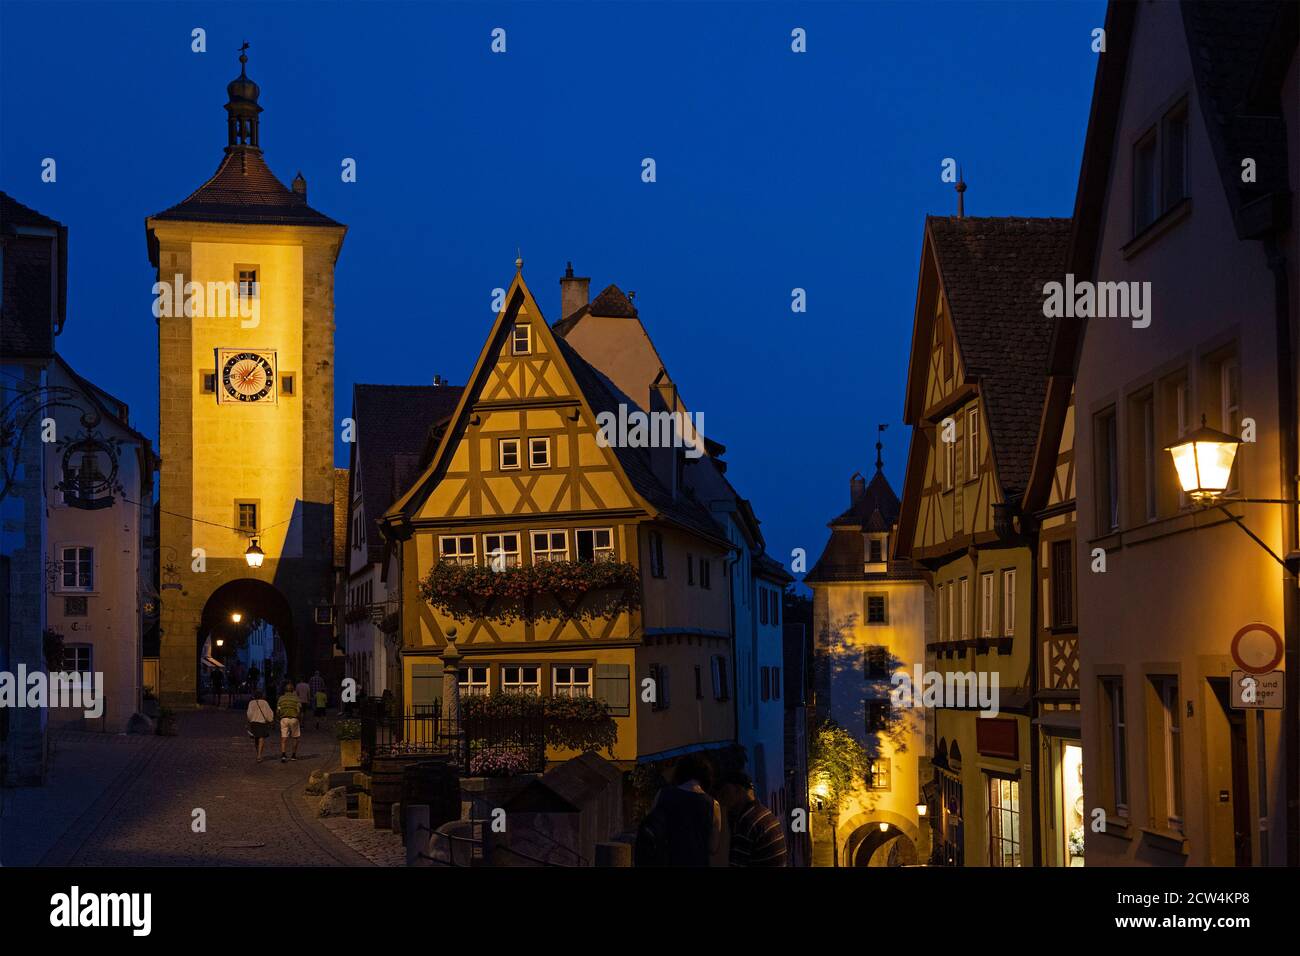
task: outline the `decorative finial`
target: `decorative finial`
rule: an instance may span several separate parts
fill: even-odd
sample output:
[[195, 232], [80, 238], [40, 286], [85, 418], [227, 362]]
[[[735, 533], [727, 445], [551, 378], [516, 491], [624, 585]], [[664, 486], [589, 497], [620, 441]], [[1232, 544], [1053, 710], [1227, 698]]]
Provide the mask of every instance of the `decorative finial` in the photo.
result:
[[247, 40], [241, 44], [239, 60], [241, 64], [241, 76], [245, 76], [245, 66], [248, 59], [246, 55], [246, 52], [250, 45]]
[[959, 171], [958, 180], [955, 186], [958, 198], [958, 210], [957, 214], [958, 218], [964, 218], [964, 193], [967, 187], [960, 166]]
[[888, 428], [888, 424], [878, 424], [878, 435], [875, 447], [877, 452], [876, 461], [876, 468], [878, 472], [883, 470], [882, 452], [883, 446], [882, 439], [884, 431]]
[[515, 263], [517, 271], [521, 271], [522, 269], [523, 261], [521, 251], [517, 246], [517, 257]]

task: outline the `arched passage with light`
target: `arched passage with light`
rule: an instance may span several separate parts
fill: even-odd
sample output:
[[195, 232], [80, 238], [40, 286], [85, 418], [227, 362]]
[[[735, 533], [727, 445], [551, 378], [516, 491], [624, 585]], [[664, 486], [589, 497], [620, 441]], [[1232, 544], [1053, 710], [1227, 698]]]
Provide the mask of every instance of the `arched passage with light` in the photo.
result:
[[[205, 604], [197, 634], [196, 653], [200, 659], [199, 675], [203, 672], [202, 662], [204, 647], [215, 648], [218, 641], [229, 642], [230, 654], [246, 640], [250, 631], [261, 624], [267, 625], [282, 644], [286, 659], [285, 675], [290, 676], [299, 675], [301, 667], [305, 665], [291, 608], [285, 596], [272, 584], [249, 578], [241, 578], [223, 584], [212, 593]], [[205, 688], [195, 687], [201, 693]]]

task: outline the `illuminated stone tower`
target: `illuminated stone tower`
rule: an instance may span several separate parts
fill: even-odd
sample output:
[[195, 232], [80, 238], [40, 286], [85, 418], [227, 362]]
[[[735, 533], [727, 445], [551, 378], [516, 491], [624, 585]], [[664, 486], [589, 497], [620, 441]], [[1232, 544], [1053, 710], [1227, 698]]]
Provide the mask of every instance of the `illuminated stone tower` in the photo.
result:
[[[163, 705], [193, 707], [202, 651], [219, 659], [242, 638], [232, 614], [239, 613], [244, 628], [261, 619], [272, 625], [283, 642], [291, 673], [309, 673], [331, 630], [317, 610], [330, 602], [332, 557], [334, 309], [333, 276], [346, 228], [307, 205], [305, 180], [299, 175], [287, 189], [266, 166], [259, 143], [259, 86], [246, 76], [246, 55], [240, 53], [241, 74], [228, 85], [227, 144], [217, 172], [186, 199], [146, 220], [148, 252], [160, 285], [155, 287], [160, 373], [160, 474], [161, 698]], [[245, 556], [254, 543], [266, 554], [260, 568], [251, 567]]]

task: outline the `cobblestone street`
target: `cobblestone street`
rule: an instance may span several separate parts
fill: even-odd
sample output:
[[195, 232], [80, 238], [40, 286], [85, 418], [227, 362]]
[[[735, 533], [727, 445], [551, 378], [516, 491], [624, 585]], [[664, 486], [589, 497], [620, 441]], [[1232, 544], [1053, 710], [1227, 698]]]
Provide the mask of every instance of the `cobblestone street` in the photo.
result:
[[[311, 770], [335, 768], [338, 759], [332, 719], [317, 729], [306, 719], [297, 762], [280, 763], [278, 738], [268, 739], [265, 762], [257, 765], [242, 710], [205, 708], [181, 714], [176, 737], [118, 736], [63, 732], [51, 734], [52, 770], [47, 787], [6, 791], [0, 830], [0, 864], [15, 865], [152, 866], [317, 866], [364, 865], [396, 859], [390, 845], [378, 851], [366, 845], [366, 856], [348, 847], [363, 836], [373, 845], [369, 821], [330, 821], [328, 828], [315, 815], [315, 801], [302, 793]], [[206, 811], [206, 832], [193, 831], [194, 810]]]

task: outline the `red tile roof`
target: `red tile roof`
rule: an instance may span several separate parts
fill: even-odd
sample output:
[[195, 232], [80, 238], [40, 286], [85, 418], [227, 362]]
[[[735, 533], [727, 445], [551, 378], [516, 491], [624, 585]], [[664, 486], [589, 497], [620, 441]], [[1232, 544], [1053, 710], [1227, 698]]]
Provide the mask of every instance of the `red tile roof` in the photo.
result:
[[292, 191], [277, 179], [266, 164], [259, 149], [236, 146], [226, 148], [224, 157], [215, 174], [183, 201], [155, 215], [154, 219], [173, 220], [296, 225], [337, 226], [341, 224], [308, 206], [304, 195]]

